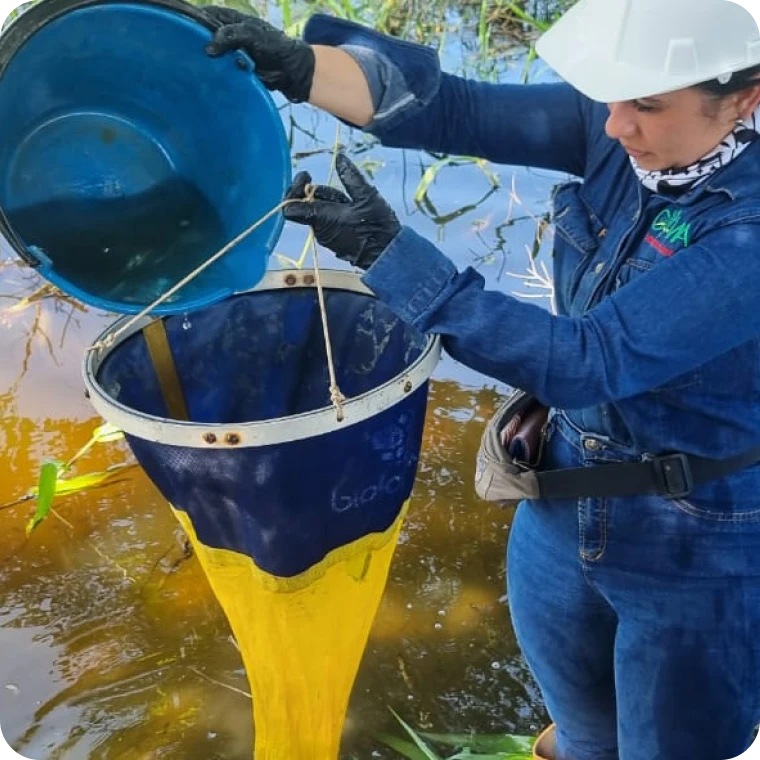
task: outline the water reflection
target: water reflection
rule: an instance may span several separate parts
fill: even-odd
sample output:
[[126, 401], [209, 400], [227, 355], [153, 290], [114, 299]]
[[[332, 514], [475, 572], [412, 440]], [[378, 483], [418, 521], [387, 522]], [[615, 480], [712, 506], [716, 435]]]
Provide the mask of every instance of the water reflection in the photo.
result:
[[[58, 508], [74, 529], [48, 519], [28, 541], [24, 536], [25, 508], [21, 505], [3, 516], [4, 536], [0, 552], [0, 644], [15, 651], [13, 660], [3, 665], [0, 710], [5, 735], [21, 753], [33, 758], [249, 758], [252, 732], [245, 674], [225, 621], [194, 558], [188, 558], [173, 518], [155, 489], [137, 469], [124, 482], [97, 494], [79, 494], [62, 501]], [[503, 555], [511, 514], [476, 500], [472, 493], [473, 463], [483, 424], [498, 399], [493, 389], [467, 389], [452, 381], [433, 382], [421, 467], [409, 517], [351, 701], [344, 743], [343, 758], [391, 757], [372, 736], [381, 729], [397, 732], [387, 708], [391, 706], [414, 725], [437, 730], [528, 731], [541, 720], [537, 698], [517, 651], [502, 596], [504, 592]], [[40, 428], [6, 408], [2, 428], [6, 436], [15, 431], [15, 456], [4, 462], [1, 482], [22, 482], [33, 474]], [[85, 441], [94, 423], [61, 420], [45, 422], [45, 434], [62, 443]], [[96, 450], [87, 462], [96, 470], [109, 464], [117, 451]]]

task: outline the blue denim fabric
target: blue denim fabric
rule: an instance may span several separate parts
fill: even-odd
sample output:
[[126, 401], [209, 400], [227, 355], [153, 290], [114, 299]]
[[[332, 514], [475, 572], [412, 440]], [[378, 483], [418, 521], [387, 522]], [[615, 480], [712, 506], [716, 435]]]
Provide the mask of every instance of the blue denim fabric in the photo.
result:
[[645, 190], [637, 179], [621, 146], [604, 135], [607, 106], [590, 101], [567, 84], [501, 85], [475, 82], [441, 72], [434, 51], [343, 21], [315, 15], [306, 27], [305, 39], [316, 44], [348, 45], [366, 71], [376, 58], [383, 86], [377, 89], [383, 116], [368, 126], [385, 144], [488, 157], [492, 161], [561, 170], [584, 178], [561, 186], [554, 197], [555, 248], [553, 260], [558, 316], [499, 292], [484, 292], [482, 278], [470, 268], [460, 273], [435, 246], [405, 228], [363, 279], [395, 311], [421, 329], [441, 334], [449, 354], [479, 371], [537, 395], [547, 405], [566, 410], [579, 427], [602, 434], [641, 453], [683, 451], [717, 459], [738, 454], [760, 444], [760, 313], [755, 285], [760, 278], [760, 140], [695, 190], [674, 199]]
[[[523, 502], [517, 509], [510, 536], [507, 561], [509, 606], [519, 644], [541, 688], [548, 710], [558, 726], [560, 760], [725, 760], [741, 754], [752, 742], [753, 728], [760, 719], [760, 498], [738, 504], [648, 497], [632, 499], [590, 499]], [[636, 453], [599, 436], [583, 434], [560, 412], [550, 422], [545, 466], [555, 468], [637, 460]]]
[[[603, 133], [607, 107], [588, 100], [568, 85], [498, 85], [475, 82], [442, 73], [432, 51], [319, 15], [305, 28], [308, 42], [347, 46], [366, 72], [375, 66], [372, 91], [379, 114], [368, 128], [386, 144], [484, 157], [495, 162], [555, 169], [582, 178], [559, 186], [554, 197], [554, 274], [558, 315], [484, 286], [483, 278], [471, 268], [461, 272], [431, 243], [405, 227], [363, 277], [365, 283], [403, 319], [424, 331], [439, 333], [449, 354], [478, 371], [532, 393], [555, 410], [544, 467], [598, 466], [676, 451], [723, 459], [760, 445], [760, 140], [698, 187], [676, 199], [643, 189], [622, 147]], [[507, 562], [510, 606], [518, 638], [558, 728], [560, 760], [725, 760], [747, 749], [760, 714], [760, 465], [699, 486], [684, 500], [655, 497], [537, 501], [520, 504], [512, 529]]]

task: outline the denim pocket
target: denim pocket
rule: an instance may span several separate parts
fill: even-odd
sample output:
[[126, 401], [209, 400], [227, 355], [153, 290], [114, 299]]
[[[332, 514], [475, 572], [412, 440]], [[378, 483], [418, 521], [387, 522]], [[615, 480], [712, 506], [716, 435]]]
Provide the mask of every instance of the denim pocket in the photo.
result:
[[615, 279], [615, 290], [627, 284], [632, 280], [648, 272], [656, 265], [656, 261], [652, 260], [651, 258], [639, 255], [632, 255], [623, 262]]
[[557, 305], [560, 313], [568, 313], [577, 289], [583, 275], [593, 260], [600, 246], [600, 242], [607, 232], [602, 221], [582, 197], [582, 185], [576, 181], [558, 186], [554, 194], [553, 201], [554, 210], [552, 220], [555, 231], [554, 260], [554, 280], [557, 286]]
[[699, 484], [686, 498], [667, 500], [673, 508], [694, 517], [719, 523], [739, 523], [760, 522], [760, 465], [755, 465], [720, 479]]
[[553, 197], [553, 204], [554, 208], [552, 220], [558, 236], [567, 243], [578, 251], [586, 255], [594, 253], [599, 246], [600, 239], [606, 234], [606, 228], [602, 221], [581, 196], [582, 184], [578, 182], [570, 182], [558, 186]]
[[715, 522], [730, 523], [760, 522], [760, 501], [749, 504], [740, 505], [725, 503], [716, 503], [707, 501], [690, 499], [665, 499], [672, 507], [693, 517]]

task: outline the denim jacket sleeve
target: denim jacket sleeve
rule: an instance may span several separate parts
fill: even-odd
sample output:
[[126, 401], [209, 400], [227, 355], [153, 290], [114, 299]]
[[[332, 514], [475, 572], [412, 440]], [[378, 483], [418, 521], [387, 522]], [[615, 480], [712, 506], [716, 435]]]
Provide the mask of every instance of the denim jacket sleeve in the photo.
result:
[[365, 73], [376, 101], [375, 119], [366, 129], [388, 146], [424, 149], [460, 155], [477, 156], [499, 163], [551, 169], [582, 176], [586, 167], [587, 146], [591, 133], [599, 131], [600, 107], [565, 83], [533, 85], [484, 83], [442, 73], [436, 52], [429, 48], [385, 35], [350, 22], [317, 14], [309, 19], [303, 37], [309, 43], [343, 47], [353, 56]]
[[403, 319], [424, 332], [441, 334], [446, 352], [475, 370], [534, 394], [547, 405], [566, 409], [583, 408], [634, 396], [657, 387], [760, 335], [760, 316], [755, 289], [748, 284], [760, 281], [760, 224], [741, 223], [715, 230], [603, 300], [582, 317], [555, 316], [541, 307], [499, 292], [485, 291], [483, 278], [470, 268], [459, 274], [451, 261], [430, 242], [405, 227], [366, 274], [363, 281]]

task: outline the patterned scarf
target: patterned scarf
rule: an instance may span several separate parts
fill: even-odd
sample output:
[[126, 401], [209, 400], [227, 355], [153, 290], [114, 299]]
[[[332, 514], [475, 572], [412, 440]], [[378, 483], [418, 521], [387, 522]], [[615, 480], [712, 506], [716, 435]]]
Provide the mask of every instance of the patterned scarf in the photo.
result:
[[724, 138], [718, 146], [699, 160], [687, 167], [649, 171], [642, 169], [634, 158], [630, 157], [631, 163], [640, 181], [650, 190], [657, 193], [682, 194], [708, 179], [710, 175], [736, 158], [757, 138], [760, 131], [760, 107], [746, 120], [737, 124], [732, 132]]

